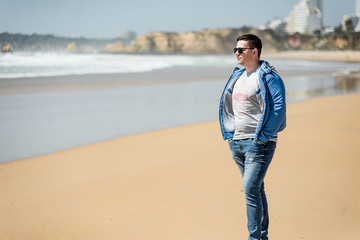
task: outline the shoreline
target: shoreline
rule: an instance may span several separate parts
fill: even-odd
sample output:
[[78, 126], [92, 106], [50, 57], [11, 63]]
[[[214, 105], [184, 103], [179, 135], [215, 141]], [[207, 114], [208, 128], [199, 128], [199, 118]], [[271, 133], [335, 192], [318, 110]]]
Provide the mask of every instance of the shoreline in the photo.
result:
[[[116, 74], [77, 75], [52, 77], [13, 79], [0, 79], [0, 109], [3, 113], [0, 119], [4, 124], [0, 127], [2, 134], [0, 148], [1, 154], [0, 163], [48, 153], [83, 145], [152, 130], [163, 129], [195, 123], [217, 120], [218, 100], [225, 82], [230, 75], [229, 68], [225, 67], [176, 67], [149, 72]], [[302, 62], [294, 62], [299, 65], [289, 63], [280, 66], [280, 74], [286, 81], [288, 104], [319, 96], [326, 95], [346, 94], [360, 91], [360, 75], [350, 72], [338, 73], [339, 69], [351, 69], [359, 65], [348, 64], [344, 65], [330, 63], [316, 65], [307, 63], [301, 69]], [[333, 66], [338, 67], [332, 72], [327, 70]], [[147, 121], [140, 121], [145, 113]], [[205, 86], [208, 91], [203, 91]]]
[[[46, 93], [67, 92], [81, 92], [113, 89], [118, 88], [167, 84], [215, 80], [226, 80], [230, 75], [234, 67], [237, 66], [235, 61], [233, 66], [223, 67], [212, 67], [208, 66], [200, 67], [195, 67], [187, 66], [166, 68], [143, 72], [113, 73], [80, 74], [53, 76], [26, 77], [14, 78], [0, 78], [0, 96]], [[355, 63], [360, 63], [360, 51], [286, 51], [282, 52], [264, 52], [261, 59], [279, 60], [283, 59], [294, 60], [300, 60], [320, 62], [329, 62], [333, 61]], [[284, 78], [293, 76], [293, 73], [284, 68], [284, 73], [281, 74]], [[300, 74], [296, 70], [294, 74]], [[320, 71], [321, 74], [329, 74]], [[233, 57], [229, 53], [229, 58]]]
[[[4, 194], [0, 200], [1, 224], [0, 238], [5, 240], [36, 239], [140, 239], [238, 239], [247, 237], [245, 203], [242, 195], [240, 174], [232, 160], [226, 143], [222, 139], [217, 121], [202, 123], [143, 133], [74, 148], [36, 157], [0, 164], [0, 186]], [[360, 93], [337, 96], [314, 98], [288, 106], [288, 127], [279, 134], [279, 144], [265, 181], [270, 209], [270, 238], [319, 240], [332, 239], [355, 239], [359, 237], [360, 191], [356, 191], [360, 178], [360, 157], [356, 147], [359, 133], [358, 122], [360, 115]]]
[[194, 68], [190, 67], [178, 67], [174, 68], [157, 69], [152, 71], [144, 72], [120, 73], [112, 73], [86, 74], [72, 75], [50, 76], [15, 78], [6, 78], [0, 79], [0, 96], [31, 94], [45, 93], [68, 92], [82, 92], [108, 90], [119, 88], [157, 85], [196, 82], [217, 80], [220, 78], [229, 75], [229, 68], [223, 67], [218, 67], [215, 69], [208, 67], [198, 67]]
[[349, 50], [339, 51], [323, 51], [319, 50], [315, 51], [310, 51], [300, 50], [298, 51], [286, 51], [267, 53], [265, 52], [263, 55], [269, 58], [274, 58], [289, 59], [298, 60], [321, 61], [331, 61], [348, 62], [359, 63], [360, 61], [360, 51]]

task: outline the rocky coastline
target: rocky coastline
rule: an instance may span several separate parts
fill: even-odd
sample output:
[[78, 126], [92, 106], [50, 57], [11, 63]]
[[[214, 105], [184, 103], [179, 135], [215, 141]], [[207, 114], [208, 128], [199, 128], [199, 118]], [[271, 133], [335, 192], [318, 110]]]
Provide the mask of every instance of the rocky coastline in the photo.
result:
[[258, 35], [263, 41], [263, 47], [267, 53], [271, 53], [297, 50], [306, 51], [323, 50], [332, 51], [356, 51], [360, 50], [360, 33], [340, 32], [322, 35], [323, 34], [307, 35], [296, 34], [290, 35], [281, 35], [277, 34], [271, 30], [260, 30], [248, 27], [240, 28], [206, 29], [196, 32], [186, 32], [182, 33], [170, 32], [154, 32], [136, 37], [136, 34], [131, 32], [125, 36], [112, 39], [95, 39], [58, 37], [51, 35], [26, 35], [18, 34], [0, 33], [0, 50], [5, 46], [10, 46], [13, 51], [59, 51], [77, 53], [119, 53], [132, 54], [136, 53], [147, 54], [227, 54], [234, 47], [234, 43], [239, 35], [250, 33]]
[[174, 33], [156, 32], [137, 37], [134, 42], [129, 45], [125, 45], [121, 42], [112, 43], [102, 48], [101, 52], [120, 53], [146, 53], [169, 54], [183, 53], [184, 54], [222, 54], [227, 53], [233, 48], [234, 42], [238, 36], [247, 33], [251, 33], [259, 35], [264, 40], [264, 48], [271, 52], [275, 52], [281, 50], [285, 50], [284, 46], [275, 34], [270, 31], [263, 31], [252, 29], [217, 29], [213, 30], [209, 29], [205, 29], [199, 32]]

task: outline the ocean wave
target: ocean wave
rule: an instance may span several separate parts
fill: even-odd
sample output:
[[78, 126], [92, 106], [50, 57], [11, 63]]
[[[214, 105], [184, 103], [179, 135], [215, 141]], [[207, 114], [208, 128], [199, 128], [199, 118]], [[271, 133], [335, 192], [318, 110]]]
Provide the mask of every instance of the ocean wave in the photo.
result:
[[115, 54], [86, 54], [56, 53], [24, 52], [19, 53], [0, 55], [0, 78], [10, 78], [65, 75], [82, 74], [111, 73], [144, 72], [159, 69], [181, 66], [230, 66], [234, 65], [233, 59], [226, 56], [200, 56], [178, 55], [137, 55]]
[[[16, 52], [12, 54], [0, 54], [0, 78], [16, 78], [29, 77], [92, 74], [120, 73], [141, 72], [153, 71], [153, 70], [177, 67], [228, 67], [232, 70], [237, 64], [235, 57], [231, 55], [175, 55], [121, 54], [84, 54], [45, 52]], [[281, 73], [293, 73], [297, 74], [306, 73], [322, 73], [330, 69], [333, 72], [350, 72], [359, 69], [359, 63], [326, 62], [280, 59], [269, 59], [270, 64], [274, 66]]]

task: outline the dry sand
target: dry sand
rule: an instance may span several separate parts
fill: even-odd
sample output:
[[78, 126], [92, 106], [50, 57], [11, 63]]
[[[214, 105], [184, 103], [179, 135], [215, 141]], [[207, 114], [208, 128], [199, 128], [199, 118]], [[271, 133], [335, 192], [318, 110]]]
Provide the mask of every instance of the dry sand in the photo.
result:
[[[210, 122], [135, 135], [118, 139], [80, 147], [34, 158], [0, 164], [0, 240], [40, 240], [67, 239], [100, 240], [113, 239], [136, 240], [179, 240], [216, 240], [247, 239], [245, 204], [241, 189], [241, 177], [232, 159], [226, 142], [221, 139], [218, 122]], [[288, 106], [288, 127], [280, 136], [278, 147], [266, 179], [266, 185], [270, 209], [270, 239], [283, 240], [327, 240], [360, 239], [360, 189], [360, 153], [358, 149], [360, 130], [360, 94], [319, 98]]]

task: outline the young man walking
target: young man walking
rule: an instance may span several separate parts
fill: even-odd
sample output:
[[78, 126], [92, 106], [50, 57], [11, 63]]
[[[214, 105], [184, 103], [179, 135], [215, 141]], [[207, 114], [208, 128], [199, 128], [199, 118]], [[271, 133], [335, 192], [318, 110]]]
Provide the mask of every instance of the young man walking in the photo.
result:
[[227, 83], [221, 97], [219, 117], [223, 138], [229, 142], [232, 157], [235, 161], [242, 175], [242, 185], [245, 197], [248, 222], [249, 240], [267, 240], [269, 220], [267, 201], [264, 188], [264, 178], [273, 156], [276, 146], [278, 137], [277, 133], [283, 130], [286, 125], [286, 113], [285, 88], [282, 80], [273, 67], [270, 66], [268, 62], [260, 60], [260, 56], [262, 48], [262, 41], [255, 35], [248, 34], [238, 37], [236, 47], [234, 50], [238, 63], [243, 68], [236, 68]]

